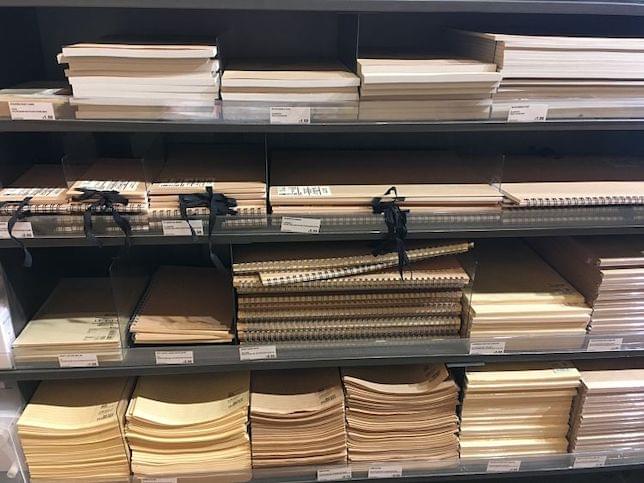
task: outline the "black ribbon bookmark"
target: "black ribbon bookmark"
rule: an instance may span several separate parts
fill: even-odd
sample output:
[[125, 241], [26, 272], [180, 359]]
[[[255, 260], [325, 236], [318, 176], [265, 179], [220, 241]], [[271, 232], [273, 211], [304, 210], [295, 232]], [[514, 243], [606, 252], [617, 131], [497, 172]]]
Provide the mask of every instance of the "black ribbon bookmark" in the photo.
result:
[[29, 268], [32, 266], [33, 260], [32, 256], [26, 247], [23, 241], [15, 237], [13, 233], [13, 228], [15, 227], [16, 223], [24, 219], [31, 214], [29, 212], [25, 212], [24, 209], [29, 203], [33, 197], [27, 197], [20, 201], [9, 201], [5, 202], [0, 205], [2, 207], [9, 205], [16, 205], [16, 209], [7, 222], [7, 228], [10, 239], [19, 247], [23, 250], [24, 257], [23, 258], [23, 267]]
[[206, 186], [205, 192], [183, 195], [179, 195], [179, 206], [182, 219], [187, 222], [193, 238], [196, 240], [196, 234], [191, 224], [187, 211], [190, 208], [206, 207], [209, 211], [208, 240], [210, 258], [214, 266], [221, 271], [226, 271], [224, 264], [215, 253], [212, 238], [212, 232], [217, 220], [217, 216], [234, 215], [237, 213], [234, 209], [237, 205], [236, 199], [227, 197], [220, 193], [213, 192], [212, 187]]
[[79, 202], [88, 201], [91, 203], [83, 214], [84, 232], [87, 238], [93, 241], [99, 246], [102, 246], [102, 242], [94, 235], [92, 215], [96, 212], [105, 212], [111, 215], [117, 226], [122, 230], [125, 235], [125, 244], [126, 248], [130, 247], [132, 231], [130, 221], [118, 211], [117, 205], [128, 206], [129, 200], [118, 192], [113, 190], [105, 191], [83, 188], [77, 188], [82, 193], [73, 197], [73, 201]]
[[[391, 186], [382, 197], [373, 198], [372, 203], [373, 214], [383, 214], [388, 231], [387, 236], [373, 252], [374, 256], [384, 254], [390, 252], [392, 241], [395, 245], [395, 249], [398, 255], [398, 270], [401, 277], [403, 277], [404, 267], [408, 266], [410, 261], [405, 248], [405, 241], [407, 234], [407, 214], [409, 210], [402, 210], [397, 203], [406, 199], [403, 197], [399, 197], [395, 186]], [[391, 201], [382, 201], [383, 197], [388, 197], [392, 192], [395, 198]]]

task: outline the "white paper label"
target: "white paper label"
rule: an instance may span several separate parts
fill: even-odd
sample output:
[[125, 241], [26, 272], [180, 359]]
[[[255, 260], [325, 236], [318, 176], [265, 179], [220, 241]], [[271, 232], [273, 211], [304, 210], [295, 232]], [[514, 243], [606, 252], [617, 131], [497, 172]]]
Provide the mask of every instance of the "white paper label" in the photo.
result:
[[311, 124], [311, 111], [310, 107], [270, 107], [270, 124]]
[[603, 467], [606, 462], [606, 455], [580, 455], [575, 457], [573, 465], [573, 468], [592, 468]]
[[350, 480], [352, 477], [351, 468], [347, 466], [342, 467], [322, 468], [317, 470], [317, 481], [327, 481]]
[[[185, 220], [163, 220], [162, 222], [163, 236], [192, 236], [189, 225]], [[203, 220], [190, 220], [190, 226], [192, 226], [196, 235], [204, 235]]]
[[315, 234], [319, 234], [321, 221], [320, 219], [292, 217], [282, 217], [281, 226], [281, 231], [284, 232], [300, 233]]
[[62, 354], [58, 356], [59, 366], [62, 367], [96, 367], [99, 365], [96, 354]]
[[156, 365], [173, 364], [183, 365], [188, 364], [194, 364], [194, 358], [193, 351], [155, 351]]
[[161, 477], [157, 478], [142, 478], [139, 483], [177, 483], [178, 479], [175, 477]]
[[[16, 222], [13, 228], [12, 233], [15, 238], [34, 238], [33, 228], [31, 222], [25, 221]], [[0, 238], [10, 238], [8, 227], [8, 222], [2, 222], [0, 225]]]
[[331, 197], [331, 190], [330, 186], [277, 186], [277, 196], [296, 197]]
[[10, 115], [12, 120], [55, 120], [55, 115], [54, 108], [52, 102], [35, 102], [13, 101], [9, 102]]
[[276, 346], [272, 345], [268, 346], [243, 346], [239, 348], [239, 355], [241, 361], [255, 360], [272, 359], [276, 359], [277, 355]]
[[499, 354], [504, 354], [506, 341], [496, 341], [494, 342], [470, 342], [470, 354], [488, 355]]
[[526, 104], [524, 105], [514, 105], [510, 107], [507, 120], [509, 122], [541, 122], [546, 121], [548, 109], [548, 104]]
[[368, 479], [387, 478], [398, 478], [402, 477], [402, 466], [394, 464], [374, 464], [369, 467], [368, 472]]
[[620, 351], [622, 346], [623, 338], [607, 338], [605, 339], [590, 339], [587, 346], [587, 351], [590, 352], [619, 351]]
[[520, 468], [521, 464], [521, 460], [489, 460], [486, 471], [491, 473], [496, 472], [518, 472]]

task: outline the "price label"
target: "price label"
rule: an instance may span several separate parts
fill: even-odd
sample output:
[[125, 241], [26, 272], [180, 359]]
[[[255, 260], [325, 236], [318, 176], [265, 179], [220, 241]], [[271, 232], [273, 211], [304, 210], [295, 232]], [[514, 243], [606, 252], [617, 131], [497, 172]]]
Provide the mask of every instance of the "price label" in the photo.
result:
[[99, 365], [96, 354], [61, 354], [58, 356], [59, 366], [62, 367], [96, 367]]
[[511, 472], [518, 472], [520, 468], [521, 464], [521, 460], [489, 460], [486, 471], [490, 473]]
[[509, 122], [541, 122], [546, 121], [548, 109], [548, 104], [525, 104], [523, 105], [514, 105], [510, 107], [507, 120]]
[[[33, 228], [31, 222], [25, 221], [16, 222], [13, 228], [12, 233], [15, 238], [34, 238]], [[10, 238], [8, 227], [8, 222], [2, 222], [0, 225], [0, 238]]]
[[[163, 220], [162, 222], [163, 236], [191, 236], [192, 234], [188, 223], [184, 220]], [[190, 225], [194, 230], [196, 235], [204, 235], [203, 220], [190, 220]]]
[[296, 197], [329, 197], [332, 195], [330, 186], [277, 186], [277, 196]]
[[284, 232], [300, 233], [313, 234], [318, 234], [320, 230], [321, 220], [319, 219], [292, 217], [282, 217], [281, 226], [281, 231]]
[[55, 120], [55, 115], [54, 108], [52, 102], [35, 102], [13, 101], [9, 102], [10, 115], [12, 120]]
[[239, 348], [240, 361], [260, 360], [269, 359], [276, 359], [277, 355], [276, 346], [272, 345], [270, 346], [243, 346]]
[[479, 355], [485, 355], [504, 354], [506, 341], [496, 341], [494, 342], [470, 342], [470, 349], [469, 353], [472, 355], [478, 354]]
[[317, 470], [317, 481], [327, 481], [350, 480], [352, 477], [352, 472], [350, 466], [341, 466], [343, 467], [321, 468]]
[[185, 365], [194, 363], [194, 358], [193, 351], [155, 351], [155, 359], [157, 365]]
[[605, 466], [606, 460], [606, 455], [579, 455], [575, 457], [573, 464], [573, 468], [594, 468], [601, 467]]
[[394, 464], [378, 464], [374, 465], [371, 465], [368, 470], [368, 479], [389, 478], [398, 478], [402, 477], [402, 466]]
[[623, 338], [607, 338], [605, 339], [590, 339], [587, 346], [587, 352], [597, 352], [616, 351], [620, 351], [622, 346]]
[[311, 124], [311, 111], [310, 107], [270, 107], [270, 124]]
[[158, 478], [142, 478], [139, 483], [177, 483], [178, 479], [175, 477], [162, 477]]

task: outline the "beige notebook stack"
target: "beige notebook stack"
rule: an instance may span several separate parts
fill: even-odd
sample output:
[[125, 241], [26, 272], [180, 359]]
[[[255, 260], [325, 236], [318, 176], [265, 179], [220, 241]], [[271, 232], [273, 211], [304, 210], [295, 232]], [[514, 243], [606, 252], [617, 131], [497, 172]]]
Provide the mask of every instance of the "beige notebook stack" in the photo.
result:
[[[499, 337], [539, 337], [533, 341], [525, 340], [526, 347], [539, 348], [561, 348], [584, 338], [592, 309], [585, 304], [584, 297], [544, 260], [521, 240], [500, 241], [496, 240], [492, 243], [479, 244], [477, 258], [478, 263], [471, 293], [465, 293], [468, 307], [464, 335], [474, 338]], [[519, 348], [521, 341], [508, 341], [505, 346]], [[557, 336], [565, 336], [558, 340]]]
[[571, 420], [570, 445], [570, 452], [619, 451], [640, 451], [644, 446], [644, 369], [616, 369], [612, 370], [581, 370], [581, 385]]
[[410, 244], [407, 252], [411, 262], [401, 277], [398, 271], [398, 253], [374, 256], [365, 244], [307, 245], [283, 245], [270, 251], [240, 248], [235, 256], [233, 283], [238, 293], [237, 330], [241, 343], [304, 341], [328, 341], [457, 335], [460, 327], [462, 289], [470, 279], [453, 254], [466, 252], [472, 246], [467, 241], [430, 245]]
[[123, 43], [81, 43], [63, 47], [62, 53], [58, 55], [58, 62], [67, 66], [65, 74], [73, 90], [73, 97], [70, 102], [77, 107], [76, 117], [80, 119], [164, 119], [213, 117], [219, 86], [219, 64], [216, 45], [151, 43], [147, 44]]
[[144, 376], [139, 379], [127, 411], [126, 437], [132, 453], [132, 471], [136, 477], [170, 477], [196, 475], [208, 476], [213, 481], [245, 481], [250, 478], [251, 458], [250, 443], [247, 430], [249, 399], [249, 383], [250, 377], [248, 372], [236, 372], [198, 375]]
[[29, 470], [31, 481], [110, 481], [129, 481], [130, 476], [129, 453], [124, 435], [125, 414], [134, 381], [123, 378], [102, 378], [98, 379], [41, 382], [34, 395], [18, 421], [18, 432]]
[[[30, 203], [23, 208], [24, 212], [36, 214], [62, 214], [70, 212], [70, 206], [67, 202], [67, 186], [62, 166], [58, 164], [36, 164], [31, 166], [14, 181], [6, 187], [0, 189], [0, 203], [9, 202], [21, 202], [27, 197], [31, 198]], [[16, 209], [16, 204], [11, 204], [0, 207], [0, 213], [8, 215], [13, 214]]]
[[344, 407], [344, 397], [338, 368], [321, 368], [317, 369], [278, 371], [258, 371], [252, 374], [250, 417], [252, 432], [252, 459], [254, 468], [311, 465], [346, 462], [347, 450]]
[[598, 237], [581, 237], [549, 238], [541, 240], [531, 240], [532, 245], [538, 250], [540, 254], [571, 282], [585, 296], [587, 303], [593, 308], [590, 327], [591, 334], [620, 334], [639, 333], [644, 331], [644, 241], [639, 236]]
[[481, 159], [478, 172], [473, 158], [462, 157], [454, 153], [410, 150], [400, 151], [383, 150], [379, 151], [298, 151], [275, 151], [271, 157], [271, 178], [270, 201], [273, 214], [287, 216], [292, 214], [315, 215], [368, 215], [373, 213], [372, 200], [378, 196], [384, 201], [393, 201], [393, 194], [384, 196], [391, 186], [396, 186], [399, 197], [405, 197], [397, 203], [412, 215], [437, 214], [459, 215], [464, 214], [499, 213], [501, 208], [502, 194], [487, 182], [492, 173], [480, 173], [488, 168]]
[[156, 271], [132, 318], [130, 328], [135, 344], [177, 344], [224, 343], [232, 341], [231, 329], [233, 314], [233, 294], [229, 279], [214, 268], [194, 267], [161, 266]]
[[402, 121], [429, 120], [451, 120], [488, 119], [493, 96], [501, 80], [501, 76], [494, 63], [484, 63], [474, 59], [446, 58], [362, 58], [357, 61], [361, 80], [359, 116], [361, 120]]
[[59, 282], [43, 305], [27, 324], [13, 343], [13, 354], [15, 363], [56, 362], [61, 354], [82, 353], [95, 354], [98, 361], [116, 361], [122, 359], [121, 336], [117, 314], [114, 304], [109, 278], [63, 278]]
[[568, 424], [572, 402], [580, 382], [580, 372], [569, 364], [524, 363], [520, 364], [489, 364], [482, 368], [467, 369], [461, 415], [460, 436], [461, 458], [481, 458], [566, 453], [568, 445], [566, 437], [569, 429]]
[[354, 368], [341, 369], [346, 396], [346, 411], [349, 461], [354, 462], [368, 462], [408, 460], [432, 467], [454, 464], [457, 460], [459, 452], [458, 436], [458, 420], [456, 413], [459, 389], [443, 364], [433, 365], [391, 366]]

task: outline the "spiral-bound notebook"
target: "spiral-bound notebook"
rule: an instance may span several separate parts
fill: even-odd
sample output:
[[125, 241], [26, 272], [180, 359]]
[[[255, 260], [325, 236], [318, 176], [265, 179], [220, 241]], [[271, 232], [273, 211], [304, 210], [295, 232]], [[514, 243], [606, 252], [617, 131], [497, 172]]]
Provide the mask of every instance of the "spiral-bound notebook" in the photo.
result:
[[499, 187], [503, 193], [511, 202], [521, 207], [551, 207], [615, 205], [639, 205], [644, 204], [644, 181], [607, 181], [577, 182], [571, 181], [569, 182], [542, 182], [520, 183], [504, 183]]

